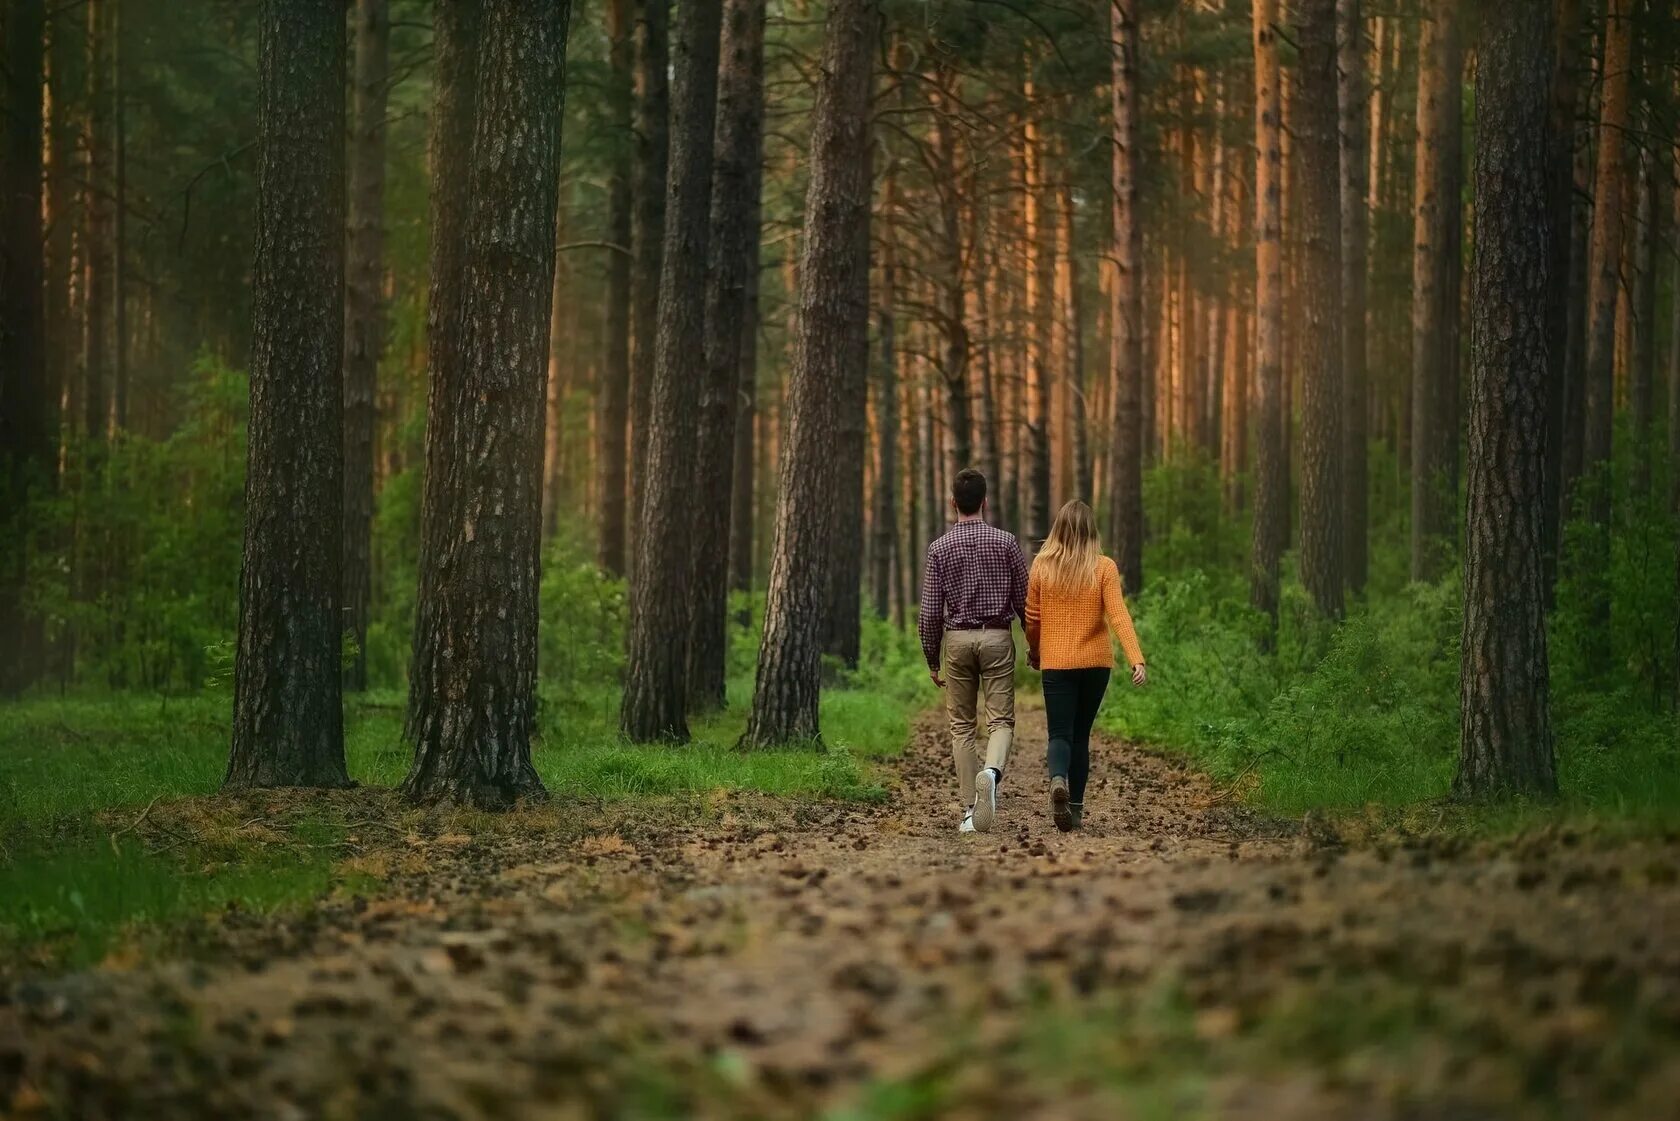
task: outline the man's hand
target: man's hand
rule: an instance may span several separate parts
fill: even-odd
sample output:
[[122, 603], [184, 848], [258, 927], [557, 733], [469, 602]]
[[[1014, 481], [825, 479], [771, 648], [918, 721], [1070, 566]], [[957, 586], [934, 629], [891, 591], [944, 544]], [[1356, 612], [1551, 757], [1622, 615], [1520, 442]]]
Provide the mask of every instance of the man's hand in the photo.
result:
[[1134, 686], [1141, 687], [1147, 684], [1148, 678], [1147, 667], [1142, 663], [1133, 666], [1131, 676]]
[[1028, 654], [1028, 662], [1030, 667], [1035, 671], [1040, 669], [1040, 658], [1037, 651], [1029, 649]]
[[930, 670], [930, 678], [937, 687], [942, 689], [945, 688], [945, 683], [937, 670]]

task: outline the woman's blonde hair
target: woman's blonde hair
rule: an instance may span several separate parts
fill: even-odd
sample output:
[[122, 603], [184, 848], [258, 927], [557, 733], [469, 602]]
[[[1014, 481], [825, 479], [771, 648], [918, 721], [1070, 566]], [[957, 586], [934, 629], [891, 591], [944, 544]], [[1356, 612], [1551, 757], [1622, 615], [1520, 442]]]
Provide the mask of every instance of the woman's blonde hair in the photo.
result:
[[1074, 592], [1093, 586], [1097, 581], [1097, 565], [1102, 552], [1092, 509], [1082, 501], [1074, 500], [1066, 503], [1057, 514], [1048, 537], [1034, 559], [1034, 566], [1047, 589], [1063, 593]]

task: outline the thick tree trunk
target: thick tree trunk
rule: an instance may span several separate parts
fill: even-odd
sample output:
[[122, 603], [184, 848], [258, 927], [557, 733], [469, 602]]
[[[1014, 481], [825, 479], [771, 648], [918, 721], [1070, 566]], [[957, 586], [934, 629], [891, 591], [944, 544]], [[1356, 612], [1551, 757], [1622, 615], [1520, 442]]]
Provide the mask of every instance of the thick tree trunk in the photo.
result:
[[49, 375], [45, 334], [43, 208], [42, 204], [44, 12], [43, 0], [11, 0], [0, 8], [0, 153], [0, 694], [14, 693], [38, 678], [44, 669], [43, 627], [25, 608], [26, 574], [32, 539], [31, 497], [44, 497], [53, 484], [56, 448], [56, 404]]
[[862, 304], [861, 322], [850, 325], [840, 357], [838, 395], [835, 405], [835, 475], [827, 597], [824, 619], [823, 653], [834, 656], [848, 669], [856, 669], [860, 659], [862, 601], [864, 522], [864, 464], [868, 434], [867, 404], [869, 353], [867, 333], [870, 225], [867, 219], [856, 226], [853, 249], [856, 259], [851, 269], [861, 292], [851, 297]]
[[1112, 165], [1114, 283], [1112, 287], [1111, 350], [1114, 406], [1109, 467], [1108, 546], [1116, 561], [1125, 590], [1135, 594], [1143, 588], [1142, 548], [1144, 531], [1142, 495], [1143, 445], [1146, 437], [1142, 409], [1145, 393], [1143, 333], [1144, 318], [1143, 233], [1138, 194], [1140, 149], [1138, 84], [1139, 40], [1137, 0], [1114, 0], [1111, 7], [1113, 160]]
[[764, 0], [725, 0], [716, 101], [715, 161], [710, 202], [710, 259], [706, 272], [704, 340], [705, 379], [700, 398], [699, 446], [690, 501], [694, 519], [691, 545], [693, 591], [688, 676], [690, 706], [697, 712], [721, 707], [726, 701], [728, 567], [722, 560], [728, 555], [742, 352], [748, 340], [746, 316], [748, 288], [759, 265], [759, 199], [762, 179]]
[[1460, 192], [1454, 156], [1461, 115], [1460, 75], [1461, 61], [1454, 0], [1432, 0], [1420, 48], [1418, 98], [1412, 310], [1413, 353], [1410, 560], [1413, 580], [1435, 580], [1444, 570], [1451, 554], [1456, 502], [1453, 484], [1457, 458], [1456, 418], [1457, 347]]
[[601, 512], [598, 564], [609, 574], [622, 577], [626, 571], [626, 533], [629, 463], [628, 433], [631, 385], [631, 273], [633, 234], [632, 150], [628, 139], [633, 129], [634, 34], [631, 0], [608, 0], [606, 11], [610, 66], [612, 118], [625, 137], [614, 150], [610, 172], [608, 210], [608, 239], [616, 248], [609, 251], [605, 316], [606, 343], [601, 400], [600, 460]]
[[427, 446], [422, 505], [420, 560], [404, 739], [417, 745], [423, 727], [435, 726], [443, 699], [430, 689], [440, 669], [433, 664], [442, 656], [432, 612], [440, 598], [432, 591], [451, 531], [453, 482], [440, 477], [430, 449], [454, 446], [456, 419], [452, 395], [462, 378], [462, 305], [472, 176], [463, 170], [471, 167], [478, 106], [478, 76], [483, 20], [483, 0], [462, 0], [437, 6], [433, 23], [433, 102], [429, 141], [431, 170], [429, 291], [427, 304], [428, 352]]
[[1474, 184], [1477, 231], [1472, 281], [1473, 342], [1461, 685], [1461, 748], [1455, 792], [1464, 797], [1518, 792], [1550, 796], [1557, 788], [1548, 700], [1548, 664], [1541, 551], [1549, 345], [1551, 245], [1546, 235], [1556, 216], [1552, 195], [1553, 170], [1547, 159], [1552, 65], [1550, 5], [1523, 0], [1492, 0], [1486, 9], [1476, 83], [1478, 141]]
[[1321, 614], [1338, 619], [1344, 611], [1344, 505], [1345, 409], [1342, 375], [1344, 309], [1340, 294], [1342, 276], [1339, 251], [1340, 181], [1337, 130], [1336, 0], [1298, 0], [1301, 95], [1297, 121], [1302, 187], [1303, 321], [1300, 345], [1303, 376], [1301, 527], [1301, 578]]
[[377, 369], [385, 338], [382, 302], [385, 153], [385, 123], [388, 83], [388, 50], [390, 30], [388, 0], [357, 0], [355, 11], [355, 43], [352, 128], [348, 175], [349, 202], [343, 370], [344, 388], [344, 625], [356, 645], [345, 671], [345, 688], [359, 691], [367, 687], [366, 646], [372, 591], [371, 535], [374, 501], [374, 407]]
[[753, 708], [742, 743], [748, 747], [770, 747], [818, 739], [824, 603], [834, 551], [856, 545], [835, 540], [833, 505], [840, 474], [835, 453], [838, 400], [854, 363], [866, 362], [868, 305], [868, 231], [871, 205], [870, 114], [873, 66], [882, 15], [872, 0], [832, 0], [828, 10], [812, 123], [799, 294], [801, 328], [789, 392], [791, 415], [784, 454], [764, 630], [761, 640]]
[[1542, 528], [1543, 583], [1548, 609], [1552, 603], [1556, 580], [1563, 494], [1565, 427], [1568, 421], [1569, 384], [1576, 372], [1569, 360], [1572, 328], [1579, 329], [1579, 302], [1571, 299], [1571, 279], [1579, 265], [1574, 254], [1574, 223], [1573, 170], [1575, 159], [1575, 122], [1578, 96], [1581, 19], [1581, 0], [1559, 0], [1554, 35], [1554, 66], [1551, 111], [1548, 123], [1548, 196], [1551, 213], [1549, 263], [1547, 414], [1545, 489]]
[[459, 360], [442, 371], [432, 402], [453, 412], [448, 432], [427, 433], [427, 487], [438, 492], [421, 559], [422, 583], [432, 600], [420, 612], [433, 632], [431, 647], [448, 653], [417, 667], [413, 687], [434, 698], [414, 724], [415, 760], [401, 787], [406, 798], [498, 809], [545, 793], [530, 756], [535, 717], [544, 388], [555, 254], [559, 156], [569, 4], [552, 0], [499, 0], [482, 8], [482, 50], [470, 162], [459, 165], [469, 200], [458, 306], [439, 310], [456, 321]]
[[1278, 0], [1254, 0], [1253, 30], [1256, 71], [1256, 270], [1256, 466], [1251, 597], [1254, 606], [1268, 617], [1265, 648], [1275, 645], [1279, 604], [1279, 566], [1287, 532], [1287, 508], [1289, 500], [1289, 464], [1283, 441], [1283, 292], [1281, 228], [1282, 215], [1281, 80], [1278, 53]]
[[1634, 23], [1631, 0], [1607, 0], [1601, 105], [1588, 267], [1589, 286], [1584, 374], [1585, 424], [1582, 446], [1582, 469], [1588, 487], [1586, 509], [1593, 528], [1579, 561], [1588, 612], [1587, 640], [1589, 664], [1602, 668], [1609, 658], [1610, 594], [1608, 585], [1610, 496], [1608, 475], [1614, 411], [1615, 324], [1621, 282], [1626, 134], [1630, 118], [1631, 41]]
[[[691, 371], [697, 355], [704, 362], [710, 207], [722, 0], [695, 0], [678, 8], [671, 110], [671, 145], [654, 374], [650, 399], [646, 467], [636, 534], [638, 557], [620, 729], [631, 741], [687, 740], [688, 658], [691, 618], [694, 515], [694, 476], [701, 427], [697, 414], [701, 402], [700, 381]], [[705, 560], [721, 568], [725, 543]]]
[[[670, 130], [668, 26], [670, 0], [635, 0], [635, 43], [636, 147], [633, 177], [633, 255], [631, 285], [630, 475], [628, 508], [632, 535], [639, 534], [647, 481], [647, 464], [652, 432], [652, 395], [657, 357], [664, 244]], [[633, 536], [628, 548], [632, 583], [640, 569], [635, 566], [643, 552], [642, 542]], [[631, 606], [632, 616], [640, 608], [633, 598]]]
[[1365, 45], [1361, 0], [1337, 0], [1338, 109], [1340, 122], [1341, 210], [1341, 362], [1345, 389], [1344, 522], [1346, 583], [1356, 595], [1364, 590], [1368, 574], [1368, 392], [1366, 310], [1368, 228]]
[[343, 502], [343, 390], [340, 376], [344, 319], [346, 30], [343, 4], [334, 0], [265, 0], [261, 11], [259, 57], [258, 223], [252, 297], [253, 315], [245, 517], [230, 756], [225, 786], [347, 786], [342, 724], [341, 621]]

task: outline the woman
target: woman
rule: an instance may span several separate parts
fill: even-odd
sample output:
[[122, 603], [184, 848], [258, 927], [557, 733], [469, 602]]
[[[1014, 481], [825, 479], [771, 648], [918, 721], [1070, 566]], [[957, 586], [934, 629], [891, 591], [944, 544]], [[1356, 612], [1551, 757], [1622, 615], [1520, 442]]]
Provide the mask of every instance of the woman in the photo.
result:
[[1052, 814], [1057, 827], [1064, 832], [1080, 828], [1089, 766], [1089, 735], [1109, 681], [1113, 660], [1109, 631], [1118, 639], [1131, 667], [1132, 684], [1142, 687], [1148, 679], [1144, 660], [1122, 592], [1121, 581], [1115, 561], [1102, 554], [1092, 512], [1084, 502], [1074, 500], [1062, 507], [1030, 570], [1027, 593], [1026, 626], [1030, 665], [1041, 670], [1048, 727]]

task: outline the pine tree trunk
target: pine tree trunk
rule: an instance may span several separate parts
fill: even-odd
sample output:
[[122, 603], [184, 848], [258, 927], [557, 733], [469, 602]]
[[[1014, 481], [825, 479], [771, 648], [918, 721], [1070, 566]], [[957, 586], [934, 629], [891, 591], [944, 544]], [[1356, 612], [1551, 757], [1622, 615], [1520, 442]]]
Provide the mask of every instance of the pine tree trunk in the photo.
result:
[[1661, 217], [1666, 209], [1657, 177], [1654, 153], [1647, 148], [1640, 153], [1635, 222], [1632, 229], [1632, 279], [1628, 295], [1633, 341], [1628, 359], [1628, 407], [1634, 459], [1631, 484], [1632, 497], [1641, 501], [1649, 495], [1651, 470], [1656, 349], [1656, 246], [1661, 242]]
[[[1024, 225], [1027, 253], [1025, 310], [1028, 336], [1027, 395], [1025, 423], [1028, 539], [1034, 551], [1047, 537], [1051, 526], [1050, 363], [1048, 332], [1053, 310], [1053, 240], [1046, 231], [1052, 220], [1045, 211], [1043, 149], [1039, 123], [1029, 110], [1023, 137]], [[1030, 81], [1025, 94], [1030, 106], [1033, 99]]]
[[1476, 82], [1478, 141], [1474, 184], [1477, 231], [1472, 290], [1473, 340], [1461, 686], [1461, 748], [1455, 792], [1464, 798], [1509, 793], [1555, 795], [1557, 787], [1548, 700], [1548, 664], [1541, 551], [1549, 345], [1551, 243], [1546, 235], [1556, 216], [1552, 194], [1554, 170], [1547, 157], [1552, 72], [1551, 6], [1524, 0], [1491, 0], [1486, 8]]
[[945, 342], [938, 364], [944, 390], [946, 426], [950, 439], [947, 475], [953, 478], [958, 471], [973, 465], [972, 412], [969, 391], [970, 342], [966, 311], [968, 249], [962, 235], [960, 190], [962, 181], [957, 167], [955, 128], [952, 118], [956, 110], [949, 88], [955, 77], [947, 67], [930, 72], [926, 80], [932, 91], [935, 173], [932, 185], [938, 201], [939, 245], [937, 321]]
[[1108, 546], [1116, 561], [1125, 590], [1135, 594], [1143, 588], [1142, 542], [1144, 533], [1142, 495], [1143, 445], [1146, 437], [1142, 409], [1145, 393], [1143, 333], [1144, 316], [1143, 233], [1138, 194], [1140, 155], [1138, 82], [1139, 30], [1136, 0], [1114, 0], [1112, 11], [1113, 249], [1116, 271], [1112, 288], [1111, 343], [1115, 403], [1109, 466]]
[[348, 786], [342, 729], [341, 622], [343, 503], [343, 404], [340, 372], [344, 321], [346, 32], [343, 5], [335, 0], [265, 0], [261, 11], [259, 57], [258, 223], [252, 297], [253, 316], [245, 516], [230, 758], [224, 782], [227, 787]]
[[695, 712], [718, 708], [726, 702], [728, 567], [719, 561], [728, 555], [740, 376], [748, 337], [746, 315], [749, 280], [759, 267], [759, 201], [762, 165], [765, 0], [725, 0], [716, 101], [715, 163], [710, 201], [709, 265], [706, 271], [704, 342], [705, 379], [700, 398], [699, 444], [691, 498], [694, 520], [691, 544], [693, 593], [688, 675], [690, 706]]
[[9, 0], [0, 10], [0, 208], [0, 388], [0, 695], [15, 693], [39, 677], [44, 669], [43, 627], [24, 607], [33, 518], [27, 502], [50, 493], [54, 480], [56, 445], [56, 404], [49, 375], [45, 334], [42, 149], [45, 9], [42, 0]]
[[631, 0], [608, 0], [606, 9], [610, 70], [610, 110], [622, 137], [611, 159], [608, 206], [608, 239], [616, 248], [610, 251], [607, 268], [605, 365], [601, 393], [600, 478], [601, 494], [600, 567], [615, 577], [626, 573], [626, 511], [628, 503], [628, 432], [631, 385], [631, 274], [633, 235], [632, 151], [630, 146], [634, 111], [634, 51]]
[[374, 406], [378, 362], [383, 349], [384, 321], [382, 302], [385, 151], [385, 122], [388, 84], [389, 0], [356, 0], [352, 128], [348, 175], [349, 202], [343, 371], [344, 387], [344, 623], [356, 646], [345, 670], [345, 688], [357, 691], [367, 688], [366, 643], [372, 592], [371, 536], [374, 501]]
[[422, 584], [432, 600], [419, 613], [433, 631], [429, 645], [448, 654], [417, 665], [413, 689], [433, 698], [414, 723], [415, 760], [401, 788], [408, 799], [498, 809], [545, 794], [530, 755], [535, 719], [544, 389], [555, 253], [560, 138], [569, 4], [552, 0], [499, 0], [483, 7], [480, 67], [469, 162], [460, 165], [468, 203], [458, 305], [438, 310], [455, 321], [458, 361], [434, 374], [433, 404], [453, 411], [453, 424], [427, 440], [427, 487], [437, 494], [421, 557]]
[[849, 379], [850, 363], [866, 362], [868, 305], [868, 233], [871, 203], [870, 114], [873, 67], [882, 16], [872, 0], [832, 0], [828, 10], [812, 123], [799, 294], [801, 328], [789, 392], [791, 418], [788, 428], [753, 708], [742, 743], [750, 747], [771, 747], [818, 739], [823, 617], [832, 555], [856, 544], [835, 539], [833, 505], [840, 474], [836, 460], [838, 399]]
[[422, 728], [436, 726], [441, 698], [429, 686], [442, 670], [434, 664], [443, 654], [436, 642], [441, 630], [431, 615], [440, 598], [432, 589], [441, 571], [435, 561], [444, 557], [455, 512], [451, 507], [453, 482], [440, 477], [430, 448], [453, 447], [457, 419], [451, 394], [464, 378], [461, 316], [472, 176], [464, 170], [472, 166], [475, 122], [478, 110], [478, 74], [484, 16], [482, 0], [461, 0], [436, 7], [433, 24], [433, 101], [429, 141], [431, 169], [429, 287], [427, 305], [428, 383], [424, 485], [422, 500], [421, 541], [405, 738], [411, 745], [419, 743]]
[[[743, 337], [738, 391], [739, 409], [734, 437], [730, 526], [729, 565], [731, 589], [744, 592], [751, 590], [755, 571], [755, 526], [757, 522], [757, 497], [755, 491], [757, 405], [758, 393], [757, 357], [758, 348], [760, 268], [754, 267], [748, 278], [747, 305], [742, 324]], [[761, 225], [761, 210], [755, 210], [753, 224], [756, 229]], [[742, 619], [742, 625], [747, 625], [751, 619]]]
[[1338, 0], [1337, 9], [1341, 183], [1341, 359], [1346, 395], [1344, 475], [1346, 581], [1356, 595], [1363, 592], [1368, 574], [1368, 391], [1366, 313], [1368, 232], [1365, 43], [1361, 0]]
[[[694, 478], [701, 427], [697, 414], [701, 401], [700, 380], [690, 371], [697, 355], [704, 357], [711, 194], [722, 0], [700, 0], [678, 7], [671, 106], [671, 145], [654, 374], [650, 397], [645, 475], [636, 533], [638, 556], [620, 729], [632, 742], [687, 741], [688, 656], [690, 635], [693, 556], [691, 537], [695, 529]], [[721, 567], [725, 545], [705, 560]]]
[[[112, 0], [87, 0], [86, 74], [88, 102], [84, 122], [85, 177], [82, 184], [84, 218], [82, 359], [84, 375], [83, 434], [94, 445], [102, 444], [109, 431], [112, 386], [110, 342], [112, 249], [110, 174], [109, 12]], [[98, 592], [89, 587], [88, 599], [95, 598]]]
[[1608, 475], [1614, 407], [1615, 322], [1621, 281], [1626, 134], [1630, 117], [1630, 80], [1633, 21], [1631, 0], [1607, 0], [1602, 90], [1588, 267], [1588, 301], [1584, 382], [1585, 424], [1582, 443], [1582, 473], [1588, 477], [1586, 510], [1593, 528], [1578, 564], [1586, 588], [1588, 663], [1601, 668], [1609, 657], [1610, 598], [1608, 585], [1610, 496]]
[[1081, 278], [1073, 246], [1074, 205], [1071, 179], [1064, 177], [1057, 191], [1060, 219], [1058, 231], [1062, 300], [1057, 312], [1063, 330], [1064, 344], [1062, 379], [1065, 395], [1069, 455], [1071, 459], [1070, 497], [1090, 503], [1093, 499], [1092, 466], [1084, 387], [1083, 311], [1080, 288]]
[[883, 230], [877, 320], [879, 359], [875, 390], [877, 438], [872, 520], [874, 537], [871, 580], [871, 600], [876, 618], [887, 619], [891, 609], [894, 562], [898, 553], [897, 514], [899, 415], [895, 324], [896, 268], [896, 161], [887, 169], [881, 210]]
[[1449, 397], [1454, 394], [1457, 378], [1455, 331], [1457, 286], [1450, 277], [1458, 267], [1456, 229], [1460, 219], [1458, 180], [1453, 174], [1451, 151], [1460, 116], [1460, 57], [1453, 9], [1457, 0], [1433, 0], [1423, 29], [1418, 88], [1412, 322], [1413, 351], [1411, 493], [1411, 575], [1414, 580], [1434, 580], [1445, 570], [1451, 551], [1455, 505], [1451, 480], [1456, 468], [1456, 434]]
[[1277, 28], [1279, 0], [1254, 0], [1253, 30], [1256, 73], [1256, 266], [1257, 348], [1255, 397], [1256, 415], [1256, 469], [1251, 598], [1254, 606], [1268, 617], [1266, 649], [1276, 643], [1279, 602], [1279, 566], [1287, 532], [1287, 507], [1289, 500], [1289, 463], [1283, 443], [1283, 307], [1281, 91]]
[[[636, 566], [643, 551], [639, 535], [647, 485], [647, 459], [652, 437], [652, 394], [655, 375], [664, 244], [670, 131], [668, 20], [670, 0], [634, 0], [636, 17], [635, 40], [636, 149], [633, 176], [633, 257], [631, 279], [630, 475], [628, 513], [632, 538], [627, 548], [633, 585], [639, 570]], [[640, 608], [636, 600], [632, 599], [631, 616]]]
[[839, 371], [840, 381], [836, 403], [835, 475], [827, 599], [822, 653], [835, 657], [848, 669], [856, 669], [860, 659], [863, 567], [863, 550], [858, 546], [867, 539], [864, 518], [864, 470], [868, 433], [867, 404], [869, 353], [867, 332], [870, 222], [857, 225], [854, 248], [857, 259], [852, 267], [861, 278], [862, 318], [854, 337], [848, 336]]
[[1296, 120], [1302, 189], [1303, 319], [1300, 345], [1303, 385], [1301, 526], [1301, 578], [1321, 614], [1338, 619], [1344, 611], [1344, 503], [1345, 407], [1342, 379], [1344, 308], [1341, 300], [1339, 155], [1337, 136], [1336, 0], [1297, 0], [1300, 102]]
[[556, 221], [556, 245], [550, 304], [552, 309], [547, 326], [544, 407], [544, 433], [541, 474], [540, 541], [545, 544], [557, 531], [562, 494], [566, 473], [565, 408], [571, 365], [576, 316], [567, 314], [572, 309], [568, 300], [568, 264], [558, 245], [564, 243], [571, 206], [569, 184], [563, 182], [559, 188]]
[[1580, 266], [1575, 257], [1573, 175], [1575, 156], [1575, 130], [1580, 66], [1581, 0], [1559, 0], [1554, 35], [1553, 97], [1548, 127], [1548, 194], [1551, 211], [1549, 262], [1548, 351], [1549, 356], [1545, 490], [1542, 524], [1543, 581], [1548, 608], [1552, 605], [1557, 573], [1563, 491], [1565, 428], [1570, 419], [1565, 408], [1571, 397], [1568, 386], [1576, 371], [1569, 360], [1572, 333], [1579, 333], [1579, 302], [1571, 299], [1571, 278]]

